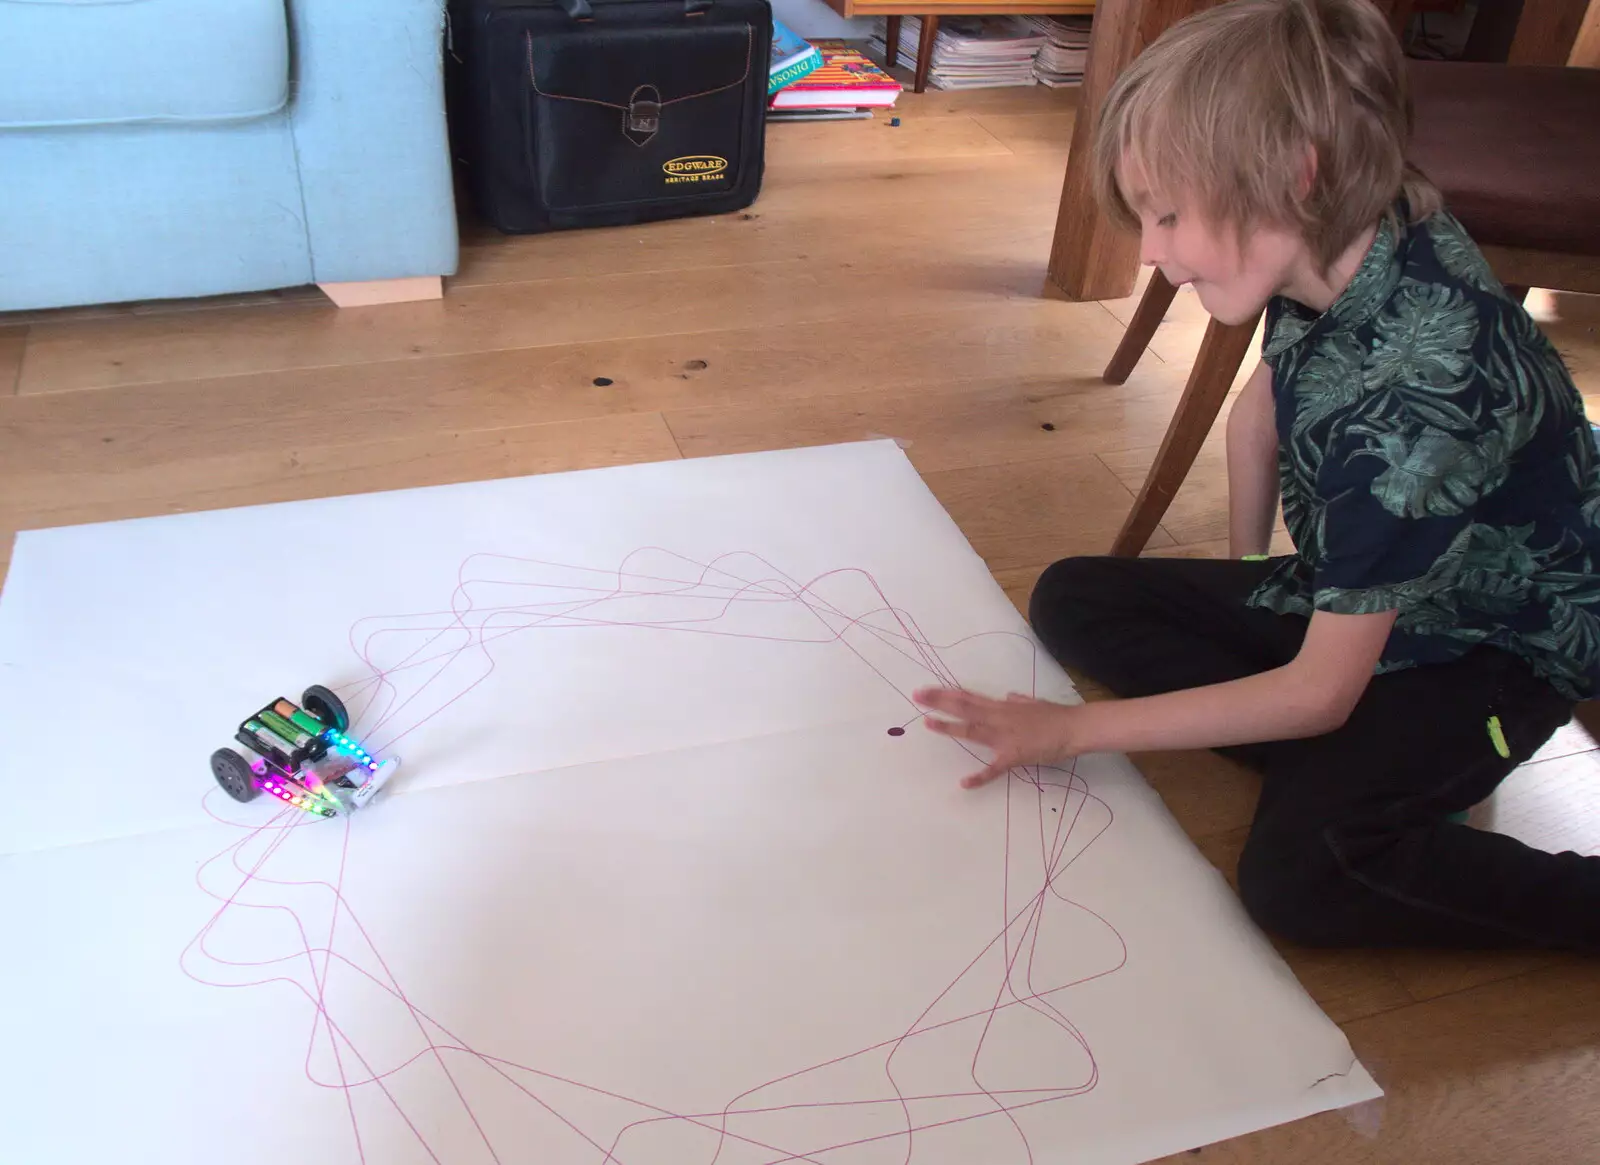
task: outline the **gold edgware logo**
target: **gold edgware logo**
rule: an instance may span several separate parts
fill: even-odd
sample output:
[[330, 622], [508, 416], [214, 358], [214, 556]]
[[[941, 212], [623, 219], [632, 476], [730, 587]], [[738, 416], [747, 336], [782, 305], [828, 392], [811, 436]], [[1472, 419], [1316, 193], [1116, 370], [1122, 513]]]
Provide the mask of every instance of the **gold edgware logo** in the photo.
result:
[[713, 181], [722, 179], [728, 166], [727, 159], [712, 155], [694, 155], [676, 158], [666, 162], [662, 166], [668, 184]]

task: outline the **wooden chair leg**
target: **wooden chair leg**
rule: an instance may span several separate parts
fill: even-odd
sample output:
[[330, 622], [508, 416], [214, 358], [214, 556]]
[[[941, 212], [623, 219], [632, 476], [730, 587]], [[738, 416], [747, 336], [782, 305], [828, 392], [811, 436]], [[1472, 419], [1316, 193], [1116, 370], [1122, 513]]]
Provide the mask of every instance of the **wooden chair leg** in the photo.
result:
[[925, 91], [938, 29], [939, 17], [935, 15], [923, 15], [921, 19], [917, 61], [914, 82], [914, 92], [920, 94]]
[[898, 15], [891, 15], [886, 18], [886, 30], [885, 67], [893, 69], [898, 63], [902, 16]]
[[1600, 701], [1586, 701], [1575, 705], [1575, 718], [1583, 729], [1596, 744], [1600, 746]]
[[1392, 29], [1403, 45], [1409, 28], [1415, 7], [1415, 0], [1391, 0], [1389, 7], [1389, 16]]
[[1156, 269], [1140, 301], [1133, 318], [1103, 375], [1105, 382], [1123, 385], [1143, 354], [1176, 295], [1176, 288]]
[[1140, 494], [1113, 545], [1111, 552], [1114, 556], [1136, 557], [1142, 552], [1189, 471], [1211, 429], [1254, 338], [1257, 320], [1242, 325], [1225, 325], [1213, 320], [1209, 325], [1182, 396]]

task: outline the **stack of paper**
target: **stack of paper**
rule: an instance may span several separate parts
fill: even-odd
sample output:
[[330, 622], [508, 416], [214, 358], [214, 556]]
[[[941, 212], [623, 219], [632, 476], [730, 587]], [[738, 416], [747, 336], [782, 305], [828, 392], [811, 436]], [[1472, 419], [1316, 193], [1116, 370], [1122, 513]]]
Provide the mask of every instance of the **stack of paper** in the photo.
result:
[[[912, 692], [935, 683], [1077, 703], [1079, 698], [899, 447], [885, 441], [378, 493], [22, 533], [0, 601], [0, 797], [0, 1161], [10, 1165], [713, 1165], [1132, 1165], [1381, 1095], [1351, 1050], [1127, 757], [1099, 754], [1022, 770], [979, 791], [957, 787], [989, 754], [924, 728]], [[377, 800], [353, 817], [322, 820], [265, 795], [241, 805], [216, 788], [207, 760], [255, 707], [321, 682], [345, 700], [356, 739], [405, 763]]]
[[1048, 38], [1037, 54], [1033, 68], [1034, 76], [1039, 83], [1052, 87], [1082, 85], [1088, 51], [1093, 17], [1045, 17], [1035, 16], [1023, 18]]
[[[1048, 40], [1047, 34], [1019, 17], [944, 17], [938, 24], [928, 80], [934, 87], [947, 90], [1034, 85], [1034, 58]], [[921, 33], [921, 18], [907, 16], [901, 21], [900, 58], [915, 60]], [[886, 48], [886, 25], [879, 25], [872, 44], [879, 50]]]

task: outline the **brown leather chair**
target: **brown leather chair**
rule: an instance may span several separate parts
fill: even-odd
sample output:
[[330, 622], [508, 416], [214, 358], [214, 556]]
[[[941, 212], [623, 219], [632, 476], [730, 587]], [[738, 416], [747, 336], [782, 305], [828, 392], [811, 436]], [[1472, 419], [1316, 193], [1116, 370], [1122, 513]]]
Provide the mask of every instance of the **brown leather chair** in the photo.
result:
[[[1410, 61], [1415, 113], [1412, 160], [1442, 189], [1448, 208], [1461, 220], [1507, 288], [1600, 293], [1600, 69]], [[1148, 478], [1112, 548], [1112, 554], [1134, 556], [1143, 550], [1202, 446], [1250, 348], [1258, 321], [1231, 327], [1212, 321]], [[1152, 276], [1134, 318], [1104, 374], [1107, 381], [1121, 384], [1133, 369], [1176, 293], [1158, 271]]]

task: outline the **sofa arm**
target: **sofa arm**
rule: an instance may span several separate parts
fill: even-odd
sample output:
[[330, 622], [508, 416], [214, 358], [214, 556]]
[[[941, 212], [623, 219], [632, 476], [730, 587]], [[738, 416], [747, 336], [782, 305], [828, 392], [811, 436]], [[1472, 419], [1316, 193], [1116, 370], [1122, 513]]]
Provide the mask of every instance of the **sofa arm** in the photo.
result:
[[442, 55], [444, 0], [289, 0], [295, 90], [290, 118], [315, 281], [325, 283], [454, 274], [458, 262], [459, 240], [444, 105]]

